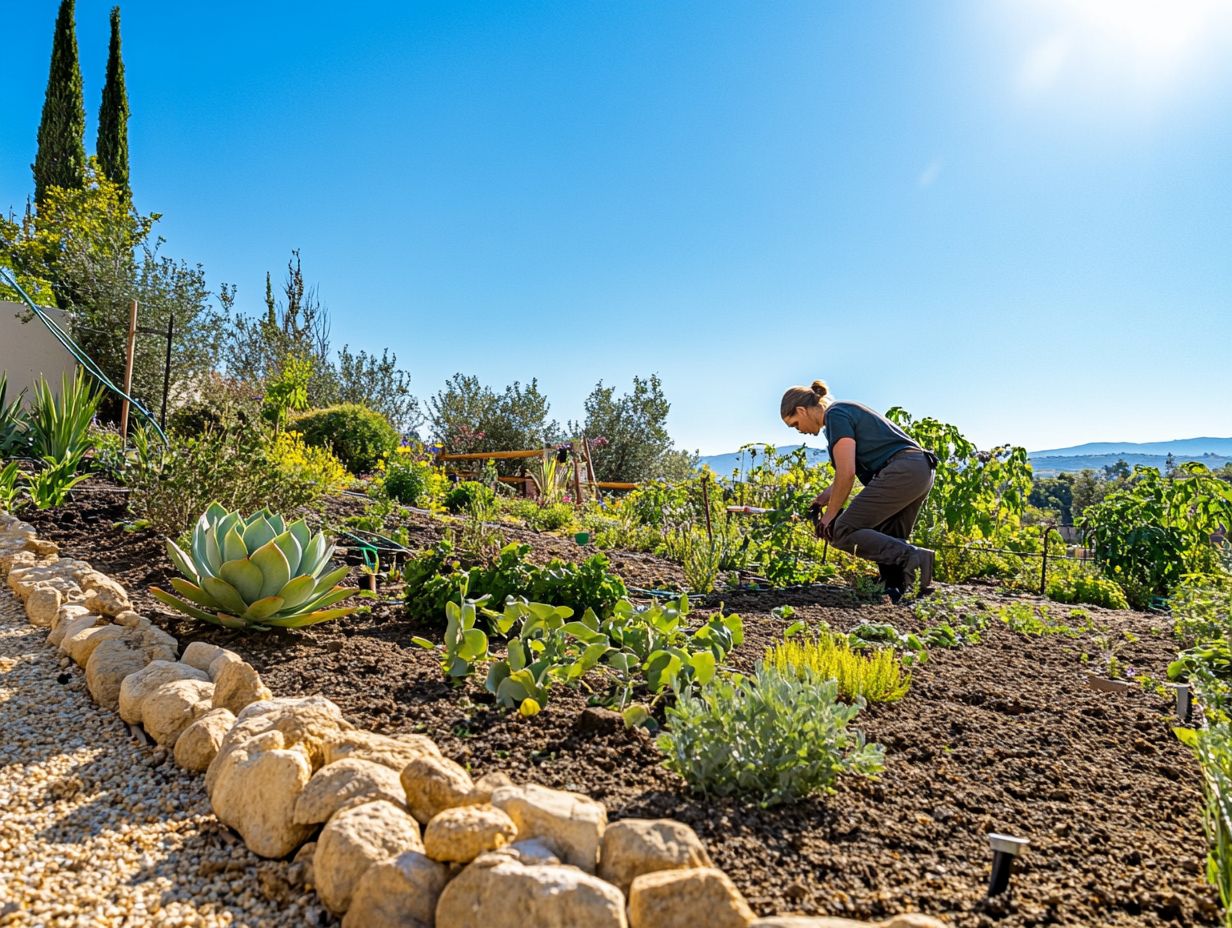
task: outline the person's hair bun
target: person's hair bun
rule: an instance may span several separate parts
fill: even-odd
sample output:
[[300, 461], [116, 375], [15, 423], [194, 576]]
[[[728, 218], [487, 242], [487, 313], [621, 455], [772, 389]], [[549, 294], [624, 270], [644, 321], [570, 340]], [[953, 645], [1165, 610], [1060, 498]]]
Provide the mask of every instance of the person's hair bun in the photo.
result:
[[824, 398], [829, 392], [826, 384], [823, 380], [817, 379], [812, 382], [811, 386], [812, 392], [820, 398]]

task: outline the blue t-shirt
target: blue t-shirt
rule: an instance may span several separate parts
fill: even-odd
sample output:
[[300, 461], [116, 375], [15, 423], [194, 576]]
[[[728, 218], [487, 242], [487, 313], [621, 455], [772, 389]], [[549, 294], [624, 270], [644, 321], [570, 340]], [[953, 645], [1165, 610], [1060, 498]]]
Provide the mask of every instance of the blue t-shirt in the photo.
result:
[[834, 446], [841, 438], [852, 437], [856, 444], [855, 459], [856, 475], [866, 486], [891, 457], [904, 449], [921, 447], [896, 425], [874, 410], [859, 403], [847, 401], [836, 401], [827, 409], [824, 423], [830, 459], [834, 461]]

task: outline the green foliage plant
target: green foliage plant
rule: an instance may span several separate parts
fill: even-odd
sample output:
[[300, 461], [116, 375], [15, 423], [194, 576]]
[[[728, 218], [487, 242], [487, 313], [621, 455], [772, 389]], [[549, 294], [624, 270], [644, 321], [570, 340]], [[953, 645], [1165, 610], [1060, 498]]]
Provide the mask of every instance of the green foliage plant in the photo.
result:
[[1227, 928], [1232, 928], [1232, 726], [1225, 717], [1202, 729], [1175, 728], [1174, 732], [1181, 741], [1193, 751], [1202, 771], [1204, 792], [1203, 824], [1208, 846], [1206, 873], [1207, 880], [1218, 892], [1224, 910], [1222, 924]]
[[60, 460], [46, 459], [46, 466], [29, 475], [24, 475], [27, 482], [27, 491], [31, 503], [37, 510], [45, 510], [55, 508], [63, 504], [72, 488], [89, 478], [90, 473], [78, 473], [80, 459], [70, 456]]
[[79, 369], [71, 380], [66, 375], [62, 375], [60, 392], [56, 393], [43, 377], [34, 386], [34, 400], [29, 419], [29, 426], [33, 454], [51, 462], [80, 461], [92, 444], [90, 427], [101, 400], [101, 389], [91, 385], [84, 372]]
[[854, 651], [846, 637], [823, 630], [813, 638], [805, 640], [786, 640], [767, 649], [763, 663], [786, 675], [812, 673], [817, 679], [837, 681], [841, 698], [848, 700], [859, 697], [869, 702], [890, 702], [903, 698], [910, 686], [910, 674], [905, 672], [895, 651], [889, 648], [877, 649], [868, 654]]
[[284, 358], [277, 373], [266, 385], [263, 407], [264, 414], [274, 425], [276, 431], [281, 431], [286, 424], [290, 411], [304, 411], [308, 405], [308, 389], [314, 373], [314, 362], [310, 356], [291, 354]]
[[378, 490], [392, 500], [407, 506], [430, 509], [441, 504], [448, 483], [442, 469], [435, 466], [430, 459], [419, 457], [408, 446], [399, 446], [396, 452], [388, 457], [377, 469]]
[[864, 704], [859, 700], [849, 706], [840, 700], [836, 681], [818, 679], [807, 672], [802, 675], [786, 674], [762, 665], [752, 677], [719, 678], [706, 687], [680, 693], [674, 705], [666, 708], [666, 729], [655, 742], [665, 757], [665, 765], [703, 795], [751, 794], [767, 807], [797, 801], [807, 796], [834, 792], [835, 781], [843, 774], [874, 776], [884, 768], [884, 750], [878, 745], [866, 742], [862, 733], [850, 725]]
[[312, 533], [303, 520], [290, 522], [263, 509], [247, 517], [214, 503], [201, 516], [193, 530], [187, 552], [168, 539], [167, 554], [182, 576], [170, 579], [177, 596], [155, 587], [150, 594], [163, 604], [203, 621], [234, 629], [265, 628], [298, 628], [354, 614], [358, 606], [331, 608], [359, 591], [338, 586], [349, 570], [345, 566], [330, 570], [330, 558], [334, 549], [322, 533]]
[[23, 409], [21, 394], [9, 401], [7, 372], [0, 371], [0, 459], [23, 455], [29, 448], [29, 428], [26, 415]]
[[[553, 686], [579, 684], [592, 669], [602, 669], [610, 686], [594, 699], [623, 711], [633, 724], [649, 720], [649, 708], [631, 702], [636, 691], [645, 689], [652, 704], [669, 693], [711, 682], [730, 651], [743, 640], [743, 625], [738, 615], [714, 614], [694, 629], [688, 625], [688, 600], [637, 606], [624, 599], [616, 603], [609, 618], [601, 619], [589, 608], [576, 619], [574, 609], [509, 596], [501, 612], [488, 608], [489, 595], [469, 600], [465, 580], [457, 601], [446, 604], [446, 625], [441, 646], [420, 637], [412, 640], [416, 645], [440, 651], [445, 675], [454, 679], [471, 675], [480, 662], [490, 661], [485, 685], [501, 705], [528, 716], [536, 714], [547, 702]], [[486, 619], [492, 634], [506, 639], [506, 656], [494, 659], [489, 649], [489, 636], [476, 626], [480, 617]]]
[[0, 468], [0, 510], [11, 512], [16, 509], [21, 498], [21, 478], [25, 476], [19, 469], [19, 462], [14, 460], [9, 462]]
[[1050, 574], [1046, 587], [1046, 594], [1049, 599], [1058, 602], [1072, 604], [1087, 604], [1112, 609], [1129, 609], [1129, 604], [1125, 593], [1117, 583], [1086, 569], [1076, 568]]
[[610, 615], [617, 602], [628, 593], [625, 585], [610, 569], [610, 563], [604, 554], [595, 554], [577, 565], [554, 559], [542, 567], [528, 561], [529, 545], [514, 542], [507, 545], [490, 561], [464, 569], [452, 543], [444, 542], [408, 560], [403, 570], [406, 592], [406, 608], [411, 618], [436, 624], [450, 601], [457, 601], [465, 589], [472, 598], [489, 597], [492, 603], [502, 605], [510, 597], [569, 607], [580, 613], [590, 608], [602, 618]]
[[394, 454], [400, 442], [400, 435], [383, 415], [367, 407], [351, 403], [309, 411], [293, 418], [291, 425], [309, 444], [329, 448], [352, 474], [369, 474], [376, 470], [378, 463]]
[[1013, 632], [1030, 637], [1057, 635], [1074, 638], [1093, 629], [1084, 613], [1078, 617], [1079, 625], [1070, 625], [1052, 615], [1047, 606], [1035, 606], [1029, 603], [1018, 602], [1005, 605], [996, 610], [995, 616]]
[[1162, 475], [1155, 467], [1136, 467], [1125, 488], [1109, 493], [1101, 502], [1086, 508], [1079, 522], [1089, 530], [1097, 562], [1107, 576], [1122, 585], [1135, 608], [1149, 607], [1153, 596], [1166, 596], [1187, 574], [1219, 572], [1220, 568], [1220, 548], [1213, 539], [1222, 537], [1232, 525], [1232, 485], [1218, 478], [1204, 465], [1192, 462], [1180, 465], [1173, 477]]
[[309, 470], [290, 465], [277, 451], [276, 439], [258, 423], [206, 428], [202, 433], [189, 437], [173, 434], [168, 447], [142, 428], [133, 431], [133, 451], [122, 475], [122, 482], [130, 488], [129, 512], [166, 536], [177, 537], [192, 527], [202, 512], [215, 500], [229, 510], [253, 511], [266, 507], [288, 512], [317, 504], [326, 488], [320, 485]]
[[491, 488], [477, 481], [464, 481], [459, 483], [446, 492], [444, 500], [445, 507], [449, 512], [457, 514], [470, 510], [477, 502], [485, 508], [495, 504], [495, 494]]

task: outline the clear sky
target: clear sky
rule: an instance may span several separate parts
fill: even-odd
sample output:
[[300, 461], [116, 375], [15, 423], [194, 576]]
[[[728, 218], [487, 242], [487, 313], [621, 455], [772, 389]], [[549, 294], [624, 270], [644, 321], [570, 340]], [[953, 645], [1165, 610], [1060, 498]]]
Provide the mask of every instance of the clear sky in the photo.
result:
[[[122, 2], [133, 183], [138, 208], [161, 213], [166, 253], [204, 264], [211, 285], [237, 283], [241, 309], [260, 308], [266, 269], [279, 277], [292, 248], [302, 248], [305, 274], [332, 311], [335, 345], [394, 350], [424, 398], [460, 369], [496, 386], [537, 376], [559, 419], [576, 417], [596, 380], [627, 386], [633, 374], [660, 373], [673, 408], [669, 426], [680, 445], [711, 454], [753, 440], [798, 441], [777, 419], [783, 387], [824, 376], [839, 396], [952, 421], [983, 446], [1010, 441], [1038, 449], [1095, 440], [1155, 440], [1232, 433], [1232, 4], [1221, 0], [1011, 0], [744, 2], [282, 2]], [[5, 80], [0, 96], [0, 209], [25, 203], [48, 66], [56, 0], [5, 0]], [[77, 18], [92, 152], [112, 0], [77, 0]]]

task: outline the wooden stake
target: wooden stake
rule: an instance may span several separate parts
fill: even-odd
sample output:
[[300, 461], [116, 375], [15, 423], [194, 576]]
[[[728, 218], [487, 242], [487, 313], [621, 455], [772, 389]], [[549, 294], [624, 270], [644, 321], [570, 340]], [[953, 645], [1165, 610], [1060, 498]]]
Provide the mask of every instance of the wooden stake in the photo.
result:
[[[131, 305], [127, 340], [126, 363], [124, 382], [124, 392], [126, 396], [131, 394], [132, 379], [137, 322], [138, 302], [135, 298]], [[126, 441], [129, 413], [129, 402], [126, 397], [122, 403], [120, 430], [122, 441]]]

